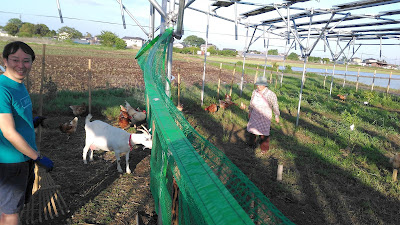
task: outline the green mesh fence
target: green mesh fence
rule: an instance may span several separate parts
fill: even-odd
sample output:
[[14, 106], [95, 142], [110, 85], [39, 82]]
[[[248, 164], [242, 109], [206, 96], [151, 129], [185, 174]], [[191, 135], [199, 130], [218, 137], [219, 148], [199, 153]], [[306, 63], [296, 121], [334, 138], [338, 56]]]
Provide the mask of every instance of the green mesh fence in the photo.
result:
[[153, 133], [153, 147], [151, 157], [151, 189], [156, 205], [156, 209], [164, 224], [171, 224], [173, 208], [173, 180], [175, 180], [179, 188], [178, 211], [179, 224], [286, 224], [293, 224], [261, 192], [222, 152], [198, 133], [193, 128], [165, 93], [166, 80], [165, 61], [166, 51], [172, 37], [173, 29], [167, 29], [164, 34], [145, 44], [139, 52], [136, 57], [140, 66], [143, 71], [146, 89], [146, 94], [148, 121]]

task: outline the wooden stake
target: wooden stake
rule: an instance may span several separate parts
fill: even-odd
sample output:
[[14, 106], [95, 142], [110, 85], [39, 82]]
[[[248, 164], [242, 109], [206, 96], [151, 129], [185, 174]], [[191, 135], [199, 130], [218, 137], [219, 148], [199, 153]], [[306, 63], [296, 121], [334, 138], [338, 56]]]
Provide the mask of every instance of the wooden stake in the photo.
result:
[[327, 75], [327, 67], [325, 71], [324, 78], [323, 86], [325, 89]]
[[397, 169], [393, 169], [393, 173], [392, 178], [393, 181], [397, 181], [397, 176], [398, 170]]
[[356, 85], [356, 93], [358, 90], [359, 80], [360, 72], [360, 68], [358, 68], [358, 71]]
[[89, 114], [91, 114], [91, 105], [92, 101], [91, 90], [91, 79], [92, 75], [91, 68], [91, 59], [89, 59], [88, 64], [88, 87], [89, 103]]
[[390, 72], [390, 74], [387, 87], [386, 93], [388, 94], [389, 93], [389, 89], [392, 75], [392, 72]]
[[256, 85], [255, 84], [257, 79], [259, 66], [257, 64], [257, 68], [256, 73], [254, 79], [254, 83], [253, 88], [254, 90]]
[[180, 84], [181, 86], [180, 81], [180, 65], [178, 68], [178, 106], [180, 106]]
[[374, 87], [374, 83], [376, 74], [376, 69], [374, 72], [373, 79], [371, 87], [371, 91], [373, 91]]
[[273, 80], [272, 79], [272, 70], [270, 73], [270, 82], [271, 84]]
[[282, 181], [283, 167], [283, 165], [281, 164], [278, 165], [277, 176], [277, 181]]
[[218, 82], [217, 95], [217, 101], [219, 99], [220, 91], [220, 87], [221, 77], [222, 63], [220, 63], [220, 67], [219, 76]]
[[232, 76], [231, 85], [230, 90], [230, 94], [228, 95], [232, 96], [232, 92], [234, 79], [236, 68], [236, 63], [235, 65]]

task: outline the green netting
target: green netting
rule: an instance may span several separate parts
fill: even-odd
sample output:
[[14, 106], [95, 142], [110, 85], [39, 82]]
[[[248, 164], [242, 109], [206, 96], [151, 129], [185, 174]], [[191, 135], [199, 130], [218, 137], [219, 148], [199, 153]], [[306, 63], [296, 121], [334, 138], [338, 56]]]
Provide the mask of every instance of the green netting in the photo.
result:
[[173, 179], [177, 182], [179, 189], [179, 224], [293, 224], [261, 192], [223, 153], [198, 133], [193, 128], [165, 93], [166, 76], [165, 65], [166, 49], [172, 38], [173, 29], [167, 29], [165, 33], [152, 41], [145, 44], [137, 55], [138, 62], [143, 71], [146, 88], [146, 93], [148, 121], [153, 131], [153, 146], [151, 158], [151, 189], [156, 205], [156, 209], [164, 224], [171, 224], [171, 218]]

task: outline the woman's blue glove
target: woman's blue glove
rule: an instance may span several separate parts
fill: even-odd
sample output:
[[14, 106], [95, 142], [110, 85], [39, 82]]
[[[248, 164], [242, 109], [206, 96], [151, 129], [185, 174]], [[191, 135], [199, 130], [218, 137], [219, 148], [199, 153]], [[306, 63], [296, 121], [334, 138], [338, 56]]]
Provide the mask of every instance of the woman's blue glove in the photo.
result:
[[52, 161], [48, 158], [44, 156], [38, 156], [38, 157], [35, 161], [38, 165], [46, 169], [47, 172], [50, 172], [53, 168], [54, 165]]

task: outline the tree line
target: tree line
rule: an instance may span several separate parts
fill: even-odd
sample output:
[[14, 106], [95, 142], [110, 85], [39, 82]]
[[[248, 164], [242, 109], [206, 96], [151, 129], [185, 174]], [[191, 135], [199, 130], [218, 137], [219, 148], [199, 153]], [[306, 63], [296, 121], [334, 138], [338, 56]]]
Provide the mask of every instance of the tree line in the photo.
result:
[[[33, 24], [28, 22], [24, 22], [17, 18], [11, 18], [4, 27], [0, 27], [2, 29], [8, 33], [9, 35], [21, 37], [47, 37], [52, 38], [64, 33], [68, 34], [66, 37], [67, 40], [84, 38], [91, 39], [92, 35], [88, 32], [84, 35], [79, 31], [74, 28], [64, 26], [57, 30], [50, 30], [48, 26], [44, 24]], [[115, 34], [109, 31], [101, 31], [101, 34], [96, 36], [99, 38], [101, 45], [109, 47], [114, 47], [118, 49], [125, 49], [126, 45], [125, 41], [120, 38]]]

